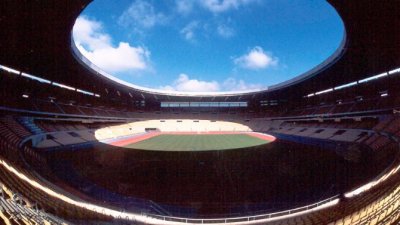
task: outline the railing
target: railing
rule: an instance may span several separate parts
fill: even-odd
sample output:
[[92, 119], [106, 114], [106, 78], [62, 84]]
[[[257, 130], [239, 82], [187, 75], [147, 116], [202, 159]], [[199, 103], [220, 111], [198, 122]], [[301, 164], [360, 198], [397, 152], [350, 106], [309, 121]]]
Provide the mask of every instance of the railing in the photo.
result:
[[182, 223], [201, 224], [226, 224], [238, 222], [258, 221], [263, 220], [270, 220], [291, 217], [296, 215], [308, 213], [312, 211], [316, 211], [323, 208], [329, 207], [335, 205], [339, 202], [339, 195], [337, 195], [321, 201], [313, 204], [297, 208], [288, 210], [271, 213], [257, 215], [251, 216], [238, 217], [224, 218], [211, 218], [207, 219], [197, 218], [190, 218], [167, 216], [163, 216], [151, 214], [142, 214], [145, 216], [156, 219], [165, 221]]

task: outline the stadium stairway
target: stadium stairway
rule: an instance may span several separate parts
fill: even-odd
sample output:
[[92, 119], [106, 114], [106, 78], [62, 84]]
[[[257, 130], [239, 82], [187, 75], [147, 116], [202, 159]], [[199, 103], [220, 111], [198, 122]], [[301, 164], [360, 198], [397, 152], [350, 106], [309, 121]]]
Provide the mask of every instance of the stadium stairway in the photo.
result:
[[18, 122], [33, 134], [40, 134], [44, 133], [44, 131], [34, 123], [33, 118], [29, 117], [18, 117], [17, 120]]

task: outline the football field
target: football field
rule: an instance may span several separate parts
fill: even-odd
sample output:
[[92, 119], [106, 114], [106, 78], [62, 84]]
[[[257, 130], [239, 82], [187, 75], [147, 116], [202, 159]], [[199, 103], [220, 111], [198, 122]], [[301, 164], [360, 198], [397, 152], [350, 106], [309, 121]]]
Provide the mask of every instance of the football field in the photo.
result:
[[[274, 140], [271, 138], [263, 138], [255, 135], [243, 134], [174, 134], [160, 134], [141, 141], [125, 145], [122, 147], [128, 148], [144, 150], [165, 151], [197, 151], [218, 150], [222, 150], [244, 148], [257, 146], [269, 143]], [[265, 137], [271, 137], [270, 135]]]

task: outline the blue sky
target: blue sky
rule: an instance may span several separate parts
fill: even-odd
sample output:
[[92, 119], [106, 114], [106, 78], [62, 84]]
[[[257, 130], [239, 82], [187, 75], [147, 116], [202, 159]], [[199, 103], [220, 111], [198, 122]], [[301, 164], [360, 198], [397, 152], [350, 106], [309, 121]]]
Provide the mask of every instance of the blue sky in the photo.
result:
[[108, 0], [95, 0], [83, 12], [77, 20], [74, 27], [74, 39], [81, 52], [94, 63], [107, 72], [121, 79], [145, 87], [181, 91], [233, 91], [261, 89], [284, 81], [309, 70], [320, 63], [332, 54], [340, 44], [343, 36], [343, 24], [336, 12], [327, 2], [319, 0], [121, 0], [112, 2]]

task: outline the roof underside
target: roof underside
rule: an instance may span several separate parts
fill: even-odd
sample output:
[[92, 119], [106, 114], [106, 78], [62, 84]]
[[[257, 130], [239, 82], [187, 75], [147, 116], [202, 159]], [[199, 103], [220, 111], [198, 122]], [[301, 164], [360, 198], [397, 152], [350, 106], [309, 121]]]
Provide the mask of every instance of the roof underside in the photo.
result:
[[72, 0], [64, 1], [17, 0], [1, 2], [0, 7], [0, 64], [50, 80], [98, 93], [104, 96], [117, 97], [117, 89], [124, 96], [129, 97], [129, 93], [139, 99], [145, 98], [150, 99], [174, 101], [242, 101], [252, 99], [294, 99], [312, 92], [321, 90], [357, 80], [399, 67], [400, 61], [400, 0], [376, 1], [353, 0], [351, 1], [329, 0], [330, 4], [337, 10], [344, 22], [347, 38], [343, 53], [334, 63], [299, 81], [286, 86], [257, 93], [226, 96], [197, 97], [154, 94], [141, 90], [136, 90], [117, 83], [107, 78], [95, 74], [82, 65], [73, 55], [71, 48], [71, 31], [75, 21], [81, 12], [91, 1], [87, 0]]

